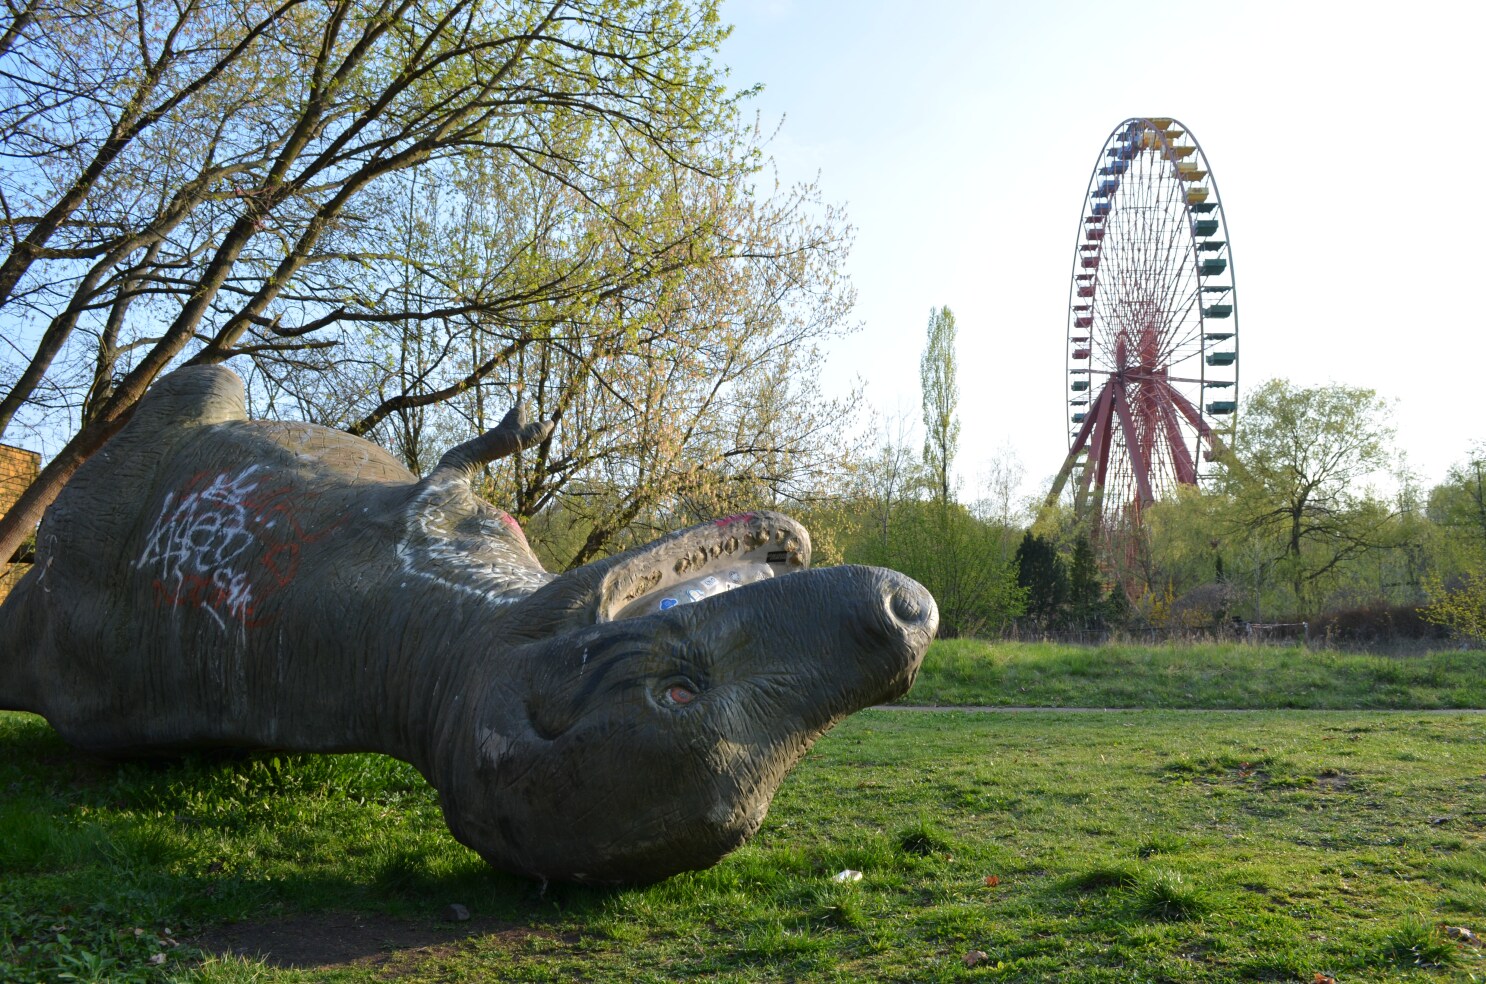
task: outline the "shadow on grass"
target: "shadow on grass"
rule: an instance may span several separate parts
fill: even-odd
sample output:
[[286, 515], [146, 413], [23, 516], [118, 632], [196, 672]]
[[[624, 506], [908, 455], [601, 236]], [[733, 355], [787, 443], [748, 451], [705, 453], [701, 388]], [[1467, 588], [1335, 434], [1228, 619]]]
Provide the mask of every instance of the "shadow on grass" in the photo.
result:
[[395, 975], [470, 940], [480, 940], [485, 947], [516, 948], [537, 939], [558, 940], [558, 934], [491, 917], [474, 917], [459, 922], [406, 919], [370, 913], [332, 911], [296, 914], [269, 919], [241, 921], [208, 928], [187, 942], [204, 953], [216, 957], [254, 960], [276, 968], [313, 969], [358, 965]]
[[207, 955], [257, 957], [274, 966], [306, 968], [361, 963], [379, 966], [412, 952], [494, 937], [497, 948], [533, 937], [559, 938], [554, 926], [574, 916], [600, 915], [614, 890], [573, 886], [543, 886], [495, 871], [452, 838], [442, 820], [434, 792], [410, 765], [381, 756], [191, 754], [172, 759], [110, 760], [72, 750], [38, 717], [4, 713], [0, 722], [0, 979], [50, 980], [85, 964], [98, 979], [135, 979], [162, 952], [173, 962]]

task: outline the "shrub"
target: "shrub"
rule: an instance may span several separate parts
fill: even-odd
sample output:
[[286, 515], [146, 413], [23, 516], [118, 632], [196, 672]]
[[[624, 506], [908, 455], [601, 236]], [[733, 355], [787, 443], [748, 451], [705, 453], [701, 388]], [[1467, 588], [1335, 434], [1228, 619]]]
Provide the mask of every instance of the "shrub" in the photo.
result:
[[1422, 618], [1436, 627], [1448, 630], [1476, 644], [1486, 644], [1486, 568], [1466, 574], [1456, 582], [1446, 583], [1436, 576], [1425, 581], [1425, 589], [1430, 603], [1420, 611]]
[[1233, 584], [1225, 582], [1214, 582], [1196, 586], [1184, 593], [1170, 604], [1168, 615], [1168, 624], [1171, 628], [1192, 631], [1217, 628], [1224, 624], [1240, 601], [1240, 592]]
[[1376, 602], [1364, 606], [1335, 610], [1324, 613], [1310, 622], [1309, 639], [1335, 645], [1373, 645], [1422, 640], [1441, 640], [1447, 637], [1441, 626], [1433, 623], [1415, 606]]

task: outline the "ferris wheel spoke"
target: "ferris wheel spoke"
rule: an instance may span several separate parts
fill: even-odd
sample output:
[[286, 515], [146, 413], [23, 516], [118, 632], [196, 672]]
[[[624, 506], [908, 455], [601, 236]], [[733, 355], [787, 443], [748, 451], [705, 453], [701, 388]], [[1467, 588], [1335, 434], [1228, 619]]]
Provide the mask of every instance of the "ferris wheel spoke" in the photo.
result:
[[1170, 396], [1174, 404], [1193, 427], [1211, 445], [1218, 441], [1218, 437], [1208, 422], [1203, 418], [1199, 409], [1195, 406], [1178, 390], [1168, 387]]

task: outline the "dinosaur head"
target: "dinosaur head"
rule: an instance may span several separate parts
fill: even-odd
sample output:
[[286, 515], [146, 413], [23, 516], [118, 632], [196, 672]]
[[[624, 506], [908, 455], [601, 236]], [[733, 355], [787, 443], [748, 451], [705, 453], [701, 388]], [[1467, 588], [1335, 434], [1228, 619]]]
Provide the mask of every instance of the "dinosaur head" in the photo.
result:
[[816, 738], [836, 722], [861, 708], [896, 698], [909, 688], [938, 622], [934, 600], [916, 582], [889, 570], [854, 566], [808, 570], [809, 541], [803, 527], [780, 515], [759, 513], [678, 532], [652, 545], [564, 575], [524, 600], [513, 614], [528, 639], [505, 657], [510, 673], [493, 675], [445, 731], [447, 780], [438, 783], [452, 831], [497, 867], [549, 879], [641, 883], [714, 863], [756, 831], [779, 784]]

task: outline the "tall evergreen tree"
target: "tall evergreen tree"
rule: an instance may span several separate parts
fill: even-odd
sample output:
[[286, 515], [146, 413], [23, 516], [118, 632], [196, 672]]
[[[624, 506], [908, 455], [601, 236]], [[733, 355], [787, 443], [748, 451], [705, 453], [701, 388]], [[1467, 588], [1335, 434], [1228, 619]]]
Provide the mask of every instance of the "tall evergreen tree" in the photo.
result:
[[1068, 598], [1071, 620], [1081, 628], [1093, 628], [1102, 623], [1104, 612], [1104, 591], [1091, 542], [1086, 534], [1080, 533], [1075, 540], [1073, 552], [1068, 570]]
[[1053, 543], [1046, 538], [1028, 531], [1024, 536], [1015, 555], [1018, 585], [1026, 591], [1026, 613], [1035, 624], [1043, 628], [1053, 628], [1060, 620], [1069, 595], [1069, 580], [1066, 568]]

